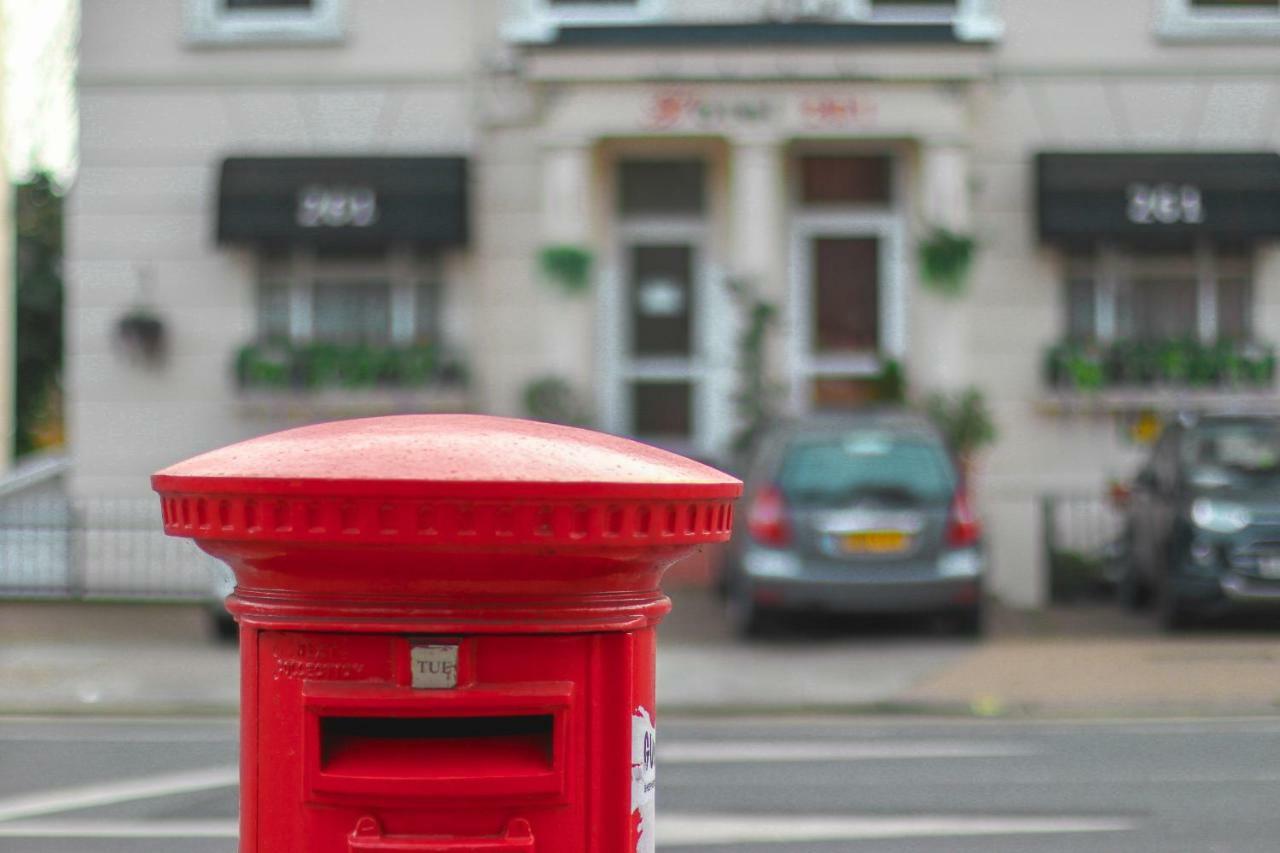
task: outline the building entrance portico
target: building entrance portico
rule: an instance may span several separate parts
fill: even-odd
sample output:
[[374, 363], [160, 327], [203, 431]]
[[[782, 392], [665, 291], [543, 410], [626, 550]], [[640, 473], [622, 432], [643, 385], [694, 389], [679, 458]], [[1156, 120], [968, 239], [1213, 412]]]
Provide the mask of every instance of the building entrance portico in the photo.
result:
[[743, 321], [728, 284], [740, 282], [775, 308], [779, 318], [765, 346], [769, 381], [785, 389], [775, 403], [784, 412], [801, 413], [856, 404], [889, 362], [910, 363], [909, 235], [918, 198], [934, 192], [920, 184], [937, 170], [920, 168], [932, 140], [963, 138], [962, 99], [928, 86], [802, 83], [786, 86], [709, 83], [678, 86], [568, 81], [538, 119], [546, 159], [543, 234], [579, 241], [598, 260], [591, 308], [595, 356], [568, 366], [594, 389], [596, 421], [607, 429], [713, 458], [726, 452], [737, 429], [735, 343]]

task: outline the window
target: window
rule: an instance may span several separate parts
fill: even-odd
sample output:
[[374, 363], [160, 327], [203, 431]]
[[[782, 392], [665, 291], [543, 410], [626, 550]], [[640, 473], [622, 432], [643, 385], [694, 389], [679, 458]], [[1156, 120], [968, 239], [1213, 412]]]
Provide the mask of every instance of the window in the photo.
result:
[[619, 341], [607, 389], [606, 417], [617, 418], [612, 429], [686, 452], [709, 445], [711, 384], [714, 380], [703, 357], [715, 325], [707, 322], [706, 281], [708, 184], [706, 163], [700, 159], [647, 157], [620, 158], [616, 164], [617, 296], [610, 301]]
[[703, 212], [705, 205], [705, 189], [704, 166], [701, 160], [628, 160], [619, 163], [619, 213], [625, 216], [665, 215], [678, 214], [698, 215]]
[[870, 19], [879, 23], [953, 24], [956, 36], [962, 40], [989, 41], [999, 39], [1003, 34], [1003, 23], [997, 14], [993, 0], [870, 0]]
[[203, 45], [274, 42], [317, 42], [336, 41], [342, 37], [342, 23], [345, 0], [185, 0], [185, 20], [188, 43]]
[[1176, 41], [1267, 41], [1280, 39], [1280, 0], [1164, 0], [1156, 32], [1163, 38]]
[[957, 0], [874, 0], [872, 7], [872, 19], [886, 21], [931, 23], [952, 21], [956, 15], [958, 4]]
[[512, 4], [514, 12], [504, 26], [504, 34], [509, 38], [520, 40], [546, 41], [554, 38], [560, 26], [593, 26], [617, 24], [630, 24], [661, 20], [667, 0], [515, 0]]
[[1104, 247], [1094, 252], [1077, 254], [1068, 259], [1065, 284], [1066, 334], [1069, 340], [1140, 340], [1144, 341], [1199, 340], [1206, 343], [1221, 340], [1247, 340], [1250, 335], [1251, 269], [1247, 252], [1204, 244], [1191, 251], [1135, 251]]
[[314, 0], [222, 0], [224, 8], [229, 11], [233, 11], [249, 9], [310, 9], [313, 5]]
[[789, 502], [796, 507], [848, 507], [852, 501], [873, 496], [910, 505], [922, 503], [946, 502], [952, 495], [955, 485], [951, 466], [940, 443], [868, 431], [850, 433], [834, 438], [809, 438], [798, 440], [786, 449], [777, 482]]
[[363, 280], [342, 279], [322, 280], [315, 281], [313, 289], [313, 335], [316, 340], [339, 343], [384, 344], [390, 337], [390, 285], [385, 279]]
[[670, 24], [676, 26], [693, 23], [748, 24], [810, 23], [826, 21], [898, 24], [953, 25], [955, 36], [961, 40], [988, 41], [1001, 38], [1004, 25], [995, 11], [996, 0], [759, 0], [749, 3], [703, 4], [709, 8], [725, 7], [709, 18], [698, 9], [667, 15], [678, 6], [677, 0], [507, 0], [511, 11], [502, 27], [504, 37], [517, 41], [554, 41], [561, 27], [645, 24]]
[[286, 339], [290, 337], [290, 287], [286, 277], [272, 277], [259, 282], [258, 291], [258, 337], [263, 340]]
[[806, 205], [889, 205], [892, 201], [891, 195], [892, 157], [888, 155], [850, 156], [811, 156], [801, 157], [799, 161], [801, 202]]
[[690, 356], [694, 353], [693, 318], [695, 313], [694, 266], [694, 249], [686, 244], [647, 244], [630, 246], [630, 269], [627, 277], [630, 292], [632, 319], [632, 348], [634, 356]]
[[693, 412], [693, 387], [690, 381], [637, 381], [632, 386], [632, 407], [634, 422], [633, 429], [635, 434], [653, 440], [675, 440], [688, 439], [694, 433]]
[[870, 352], [875, 353], [880, 349], [879, 260], [880, 243], [875, 237], [819, 237], [811, 241], [813, 279], [812, 318], [814, 352], [820, 354]]
[[324, 343], [381, 345], [438, 342], [442, 289], [432, 261], [407, 252], [394, 252], [360, 259], [330, 257], [316, 251], [298, 250], [288, 255], [265, 256], [261, 259], [257, 292], [257, 330], [259, 340], [315, 341]]
[[1218, 11], [1230, 13], [1247, 13], [1253, 11], [1264, 10], [1274, 14], [1280, 10], [1280, 0], [1190, 0], [1190, 4], [1195, 11]]

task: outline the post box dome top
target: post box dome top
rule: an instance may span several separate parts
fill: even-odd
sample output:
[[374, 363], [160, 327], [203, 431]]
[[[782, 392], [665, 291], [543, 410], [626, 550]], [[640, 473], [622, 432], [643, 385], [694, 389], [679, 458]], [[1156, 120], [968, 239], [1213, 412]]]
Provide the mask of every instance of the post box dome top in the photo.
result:
[[[324, 423], [270, 434], [196, 456], [152, 475], [152, 486], [164, 499], [166, 530], [173, 535], [213, 538], [316, 539], [322, 527], [338, 532], [378, 531], [390, 523], [399, 528], [421, 523], [400, 515], [443, 511], [460, 525], [475, 524], [475, 515], [484, 514], [500, 536], [502, 521], [492, 521], [493, 514], [529, 515], [526, 511], [567, 512], [607, 537], [611, 514], [646, 503], [638, 518], [676, 513], [678, 526], [696, 525], [698, 541], [719, 541], [727, 538], [731, 515], [728, 505], [742, 490], [738, 480], [711, 467], [641, 443], [588, 430], [508, 418], [474, 415], [402, 415]], [[270, 524], [260, 516], [271, 511], [277, 516]], [[531, 517], [517, 527], [540, 524]], [[315, 521], [333, 515], [332, 524]], [[636, 522], [629, 511], [627, 529]]]
[[160, 491], [305, 493], [348, 496], [435, 495], [496, 499], [521, 497], [632, 498], [735, 497], [742, 491], [739, 480], [693, 460], [641, 443], [588, 430], [518, 419], [478, 415], [402, 415], [322, 423], [270, 434], [218, 449], [170, 466], [153, 476], [153, 486]]

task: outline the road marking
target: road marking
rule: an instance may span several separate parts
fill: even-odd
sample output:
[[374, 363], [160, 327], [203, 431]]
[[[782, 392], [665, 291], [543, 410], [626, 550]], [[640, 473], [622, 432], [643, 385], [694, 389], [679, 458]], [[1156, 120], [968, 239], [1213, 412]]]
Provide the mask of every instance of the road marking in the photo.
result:
[[40, 731], [34, 732], [7, 732], [0, 728], [0, 742], [96, 743], [165, 744], [185, 744], [234, 743], [238, 738], [238, 732], [229, 732], [222, 734], [215, 732], [168, 733], [124, 732], [107, 732], [83, 733]]
[[235, 820], [197, 821], [166, 820], [162, 821], [123, 821], [28, 821], [0, 824], [0, 837], [21, 838], [161, 838], [184, 839], [209, 838], [238, 838], [238, 826]]
[[867, 741], [863, 742], [803, 741], [796, 742], [758, 741], [663, 741], [659, 738], [658, 761], [667, 764], [701, 763], [802, 762], [1024, 756], [1037, 754], [1038, 750], [1026, 744], [962, 741]]
[[9, 821], [136, 800], [236, 786], [239, 779], [238, 767], [215, 767], [204, 769], [57, 789], [0, 800], [0, 821]]
[[659, 810], [657, 833], [659, 846], [688, 846], [816, 841], [846, 841], [922, 837], [947, 837], [1118, 832], [1137, 828], [1133, 821], [1117, 818], [959, 816], [769, 816], [747, 815], [665, 815]]
[[[1135, 823], [1121, 818], [959, 816], [792, 816], [659, 814], [658, 829], [659, 847], [737, 844], [767, 844], [812, 841], [846, 841], [925, 837], [950, 837], [1121, 832], [1136, 829]], [[0, 824], [0, 837], [51, 838], [236, 838], [238, 829], [235, 820], [211, 821], [36, 821]]]

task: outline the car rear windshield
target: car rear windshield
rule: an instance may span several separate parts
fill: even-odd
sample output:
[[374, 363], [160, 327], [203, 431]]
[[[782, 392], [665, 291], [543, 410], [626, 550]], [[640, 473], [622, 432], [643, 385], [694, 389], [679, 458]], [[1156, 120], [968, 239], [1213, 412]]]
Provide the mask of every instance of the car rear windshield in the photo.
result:
[[1189, 434], [1184, 450], [1193, 480], [1209, 482], [1222, 479], [1222, 485], [1258, 477], [1274, 477], [1280, 474], [1280, 423], [1269, 421], [1231, 421], [1227, 422], [1203, 424]]
[[779, 485], [789, 503], [798, 506], [832, 506], [863, 500], [906, 505], [949, 501], [955, 486], [954, 472], [948, 457], [939, 443], [925, 439], [877, 433], [853, 433], [848, 435], [796, 440], [786, 449], [779, 477]]

